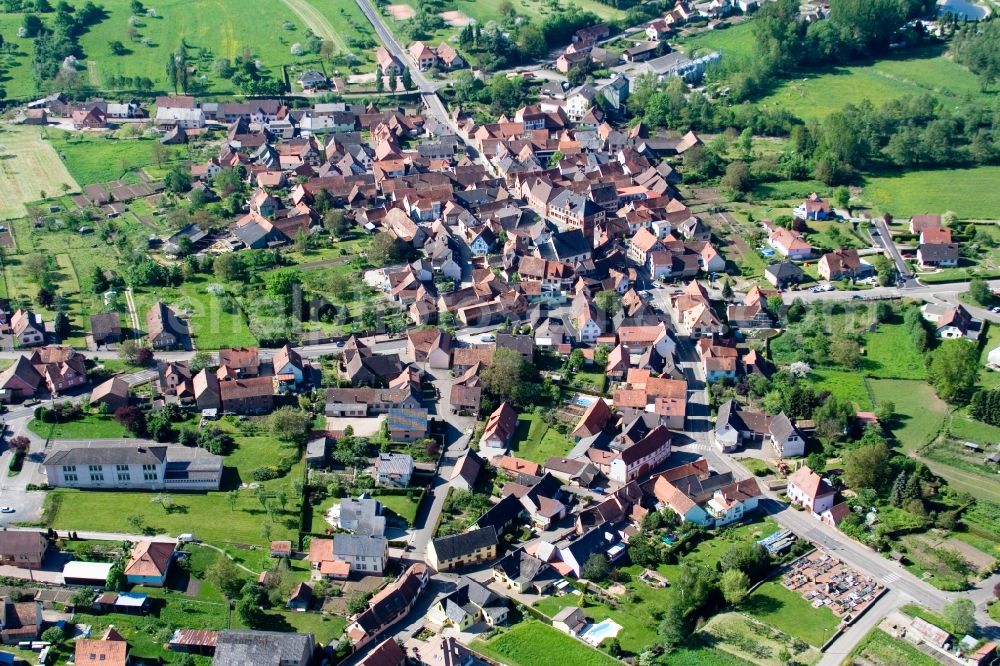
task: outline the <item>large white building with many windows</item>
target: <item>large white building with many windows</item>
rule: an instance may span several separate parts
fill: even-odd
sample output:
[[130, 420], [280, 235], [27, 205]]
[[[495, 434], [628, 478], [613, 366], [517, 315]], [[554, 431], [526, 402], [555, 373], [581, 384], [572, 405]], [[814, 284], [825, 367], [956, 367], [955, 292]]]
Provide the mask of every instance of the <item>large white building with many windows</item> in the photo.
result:
[[49, 486], [89, 489], [181, 490], [218, 490], [223, 468], [222, 458], [199, 448], [160, 444], [141, 440], [94, 440], [86, 441], [59, 442], [42, 463]]

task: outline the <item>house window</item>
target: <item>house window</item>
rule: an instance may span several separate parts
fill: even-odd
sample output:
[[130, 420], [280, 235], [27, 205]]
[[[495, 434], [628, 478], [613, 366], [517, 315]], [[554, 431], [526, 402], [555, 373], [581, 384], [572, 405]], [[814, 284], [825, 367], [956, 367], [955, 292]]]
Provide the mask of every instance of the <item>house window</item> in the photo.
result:
[[158, 477], [157, 473], [154, 471], [152, 472], [144, 472], [143, 475], [145, 481], [156, 481]]
[[117, 480], [120, 482], [130, 482], [130, 473], [127, 471], [117, 471]]
[[96, 472], [90, 471], [90, 478], [91, 482], [104, 482], [104, 476], [102, 472]]
[[129, 466], [127, 465], [120, 464], [116, 465], [116, 471], [119, 472], [128, 472], [129, 470]]
[[76, 466], [74, 465], [67, 465], [62, 467], [62, 471], [65, 473], [72, 473], [76, 472]]
[[78, 481], [77, 473], [64, 473], [64, 481], [68, 483], [74, 483]]

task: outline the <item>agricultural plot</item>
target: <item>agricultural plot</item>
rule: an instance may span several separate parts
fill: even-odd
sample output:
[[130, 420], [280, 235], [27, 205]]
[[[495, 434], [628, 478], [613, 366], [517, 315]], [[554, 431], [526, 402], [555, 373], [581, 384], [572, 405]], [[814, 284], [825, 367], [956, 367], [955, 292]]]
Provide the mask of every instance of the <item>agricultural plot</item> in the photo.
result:
[[869, 203], [879, 212], [891, 212], [895, 217], [902, 218], [930, 211], [953, 211], [962, 219], [995, 219], [1000, 209], [1000, 167], [985, 166], [976, 168], [909, 171], [897, 174], [872, 176], [866, 178], [862, 198]]
[[990, 96], [981, 93], [979, 84], [975, 76], [965, 68], [944, 57], [938, 50], [930, 49], [916, 52], [911, 51], [896, 58], [876, 61], [868, 65], [836, 67], [807, 74], [782, 83], [775, 92], [759, 101], [761, 105], [782, 107], [805, 120], [820, 119], [842, 108], [847, 103], [867, 99], [877, 105], [902, 96], [930, 94], [945, 99], [968, 97], [989, 100]]
[[911, 666], [937, 666], [938, 662], [912, 645], [902, 640], [895, 638], [877, 628], [871, 631], [853, 651], [852, 655], [864, 660], [864, 662], [876, 666], [895, 666], [899, 664], [907, 664]]
[[780, 657], [783, 651], [792, 655], [795, 663], [805, 666], [817, 663], [820, 657], [819, 651], [805, 643], [769, 626], [738, 613], [722, 613], [712, 618], [702, 630], [710, 642], [720, 649], [762, 666], [781, 666], [787, 662]]
[[65, 167], [81, 186], [120, 179], [132, 184], [140, 182], [137, 171], [144, 170], [152, 177], [160, 177], [172, 166], [180, 163], [188, 157], [188, 149], [183, 146], [163, 146], [156, 138], [142, 139], [117, 139], [112, 134], [87, 135], [58, 130], [47, 129], [44, 136], [63, 160]]
[[[154, 89], [166, 92], [169, 87], [165, 71], [167, 57], [184, 43], [188, 48], [188, 59], [195, 68], [194, 86], [202, 91], [219, 94], [237, 92], [231, 80], [219, 75], [215, 66], [218, 59], [234, 61], [237, 56], [249, 54], [269, 68], [275, 78], [282, 78], [281, 67], [329, 69], [317, 54], [292, 55], [293, 46], [298, 43], [304, 51], [307, 43], [306, 31], [310, 30], [333, 45], [333, 54], [355, 53], [360, 63], [366, 62], [368, 48], [353, 45], [357, 39], [374, 39], [370, 25], [364, 21], [355, 3], [348, 0], [321, 3], [310, 0], [296, 0], [254, 4], [254, 21], [245, 20], [247, 6], [238, 0], [168, 0], [156, 3], [155, 14], [133, 19], [129, 0], [109, 0], [102, 3], [109, 17], [91, 28], [80, 40], [88, 63], [88, 73], [93, 85], [106, 88], [114, 77], [148, 77], [154, 81]], [[128, 52], [126, 57], [114, 56], [109, 45], [113, 41], [121, 41]]]
[[5, 126], [0, 133], [0, 220], [20, 218], [27, 215], [25, 204], [52, 196], [79, 191], [78, 183], [60, 160], [56, 150], [42, 139], [42, 130], [36, 127], [24, 126]]

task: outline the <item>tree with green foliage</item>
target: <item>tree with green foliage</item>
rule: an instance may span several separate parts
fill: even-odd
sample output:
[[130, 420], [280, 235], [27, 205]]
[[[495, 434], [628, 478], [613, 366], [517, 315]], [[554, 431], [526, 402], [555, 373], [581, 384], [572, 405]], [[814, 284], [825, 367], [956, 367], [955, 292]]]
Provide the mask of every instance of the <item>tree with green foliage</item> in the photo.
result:
[[188, 169], [180, 166], [176, 166], [169, 171], [164, 179], [164, 186], [167, 191], [174, 193], [185, 193], [191, 190], [191, 178]]
[[606, 555], [602, 553], [593, 553], [587, 558], [581, 571], [582, 577], [593, 582], [600, 582], [608, 578], [611, 572], [611, 568], [610, 563]]
[[362, 612], [367, 608], [368, 600], [364, 594], [360, 593], [356, 593], [347, 599], [347, 610], [349, 615], [354, 615]]
[[877, 492], [882, 492], [894, 474], [889, 462], [891, 456], [887, 445], [883, 442], [878, 442], [848, 451], [844, 456], [844, 471], [843, 478], [848, 487], [857, 491], [864, 488], [869, 488]]
[[728, 164], [726, 168], [725, 173], [720, 182], [720, 187], [727, 196], [734, 200], [739, 200], [753, 188], [753, 179], [748, 164], [741, 160], [736, 160]]
[[109, 571], [106, 581], [106, 589], [113, 591], [120, 591], [124, 589], [127, 584], [127, 580], [123, 568], [120, 563], [114, 563]]
[[975, 342], [965, 339], [943, 341], [939, 347], [932, 352], [928, 370], [929, 380], [940, 398], [952, 404], [964, 404], [971, 396], [972, 390], [978, 377], [979, 365], [979, 351]]
[[235, 599], [240, 594], [245, 582], [240, 571], [228, 556], [221, 553], [207, 570], [205, 574], [206, 579], [222, 592], [228, 599]]
[[942, 616], [950, 625], [950, 631], [957, 636], [971, 634], [976, 629], [975, 612], [975, 604], [971, 599], [965, 598], [957, 598], [947, 603], [942, 610]]
[[404, 67], [401, 74], [401, 82], [403, 86], [404, 90], [408, 91], [413, 89], [413, 82], [412, 77], [410, 71], [408, 67]]
[[487, 391], [499, 401], [516, 401], [520, 387], [524, 361], [520, 354], [513, 349], [500, 348], [495, 351], [491, 363], [482, 370], [480, 376]]
[[64, 629], [59, 626], [52, 626], [44, 631], [41, 635], [41, 640], [54, 645], [61, 645], [66, 639], [66, 635]]
[[748, 593], [750, 581], [747, 575], [738, 569], [731, 569], [724, 572], [720, 579], [719, 587], [724, 599], [731, 605], [739, 605], [746, 597]]
[[970, 281], [968, 293], [973, 302], [981, 306], [987, 306], [991, 304], [993, 300], [993, 293], [987, 281], [981, 278], [977, 278]]
[[594, 303], [608, 318], [612, 318], [620, 312], [622, 307], [621, 298], [619, 294], [613, 290], [603, 290], [594, 297]]

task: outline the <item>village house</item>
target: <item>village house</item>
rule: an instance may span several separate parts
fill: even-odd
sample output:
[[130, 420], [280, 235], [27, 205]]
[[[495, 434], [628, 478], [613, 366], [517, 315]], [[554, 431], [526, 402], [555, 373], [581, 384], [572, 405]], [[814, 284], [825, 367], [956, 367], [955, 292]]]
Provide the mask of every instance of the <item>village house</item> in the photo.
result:
[[223, 469], [222, 458], [199, 448], [130, 440], [91, 440], [84, 445], [74, 444], [56, 444], [42, 463], [48, 485], [56, 487], [144, 490], [177, 490], [182, 491], [219, 490]]
[[414, 470], [414, 462], [412, 456], [406, 454], [388, 453], [380, 453], [376, 465], [378, 485], [385, 487], [408, 487]]
[[832, 209], [829, 202], [821, 198], [816, 193], [812, 193], [793, 211], [797, 218], [808, 220], [827, 220], [832, 214]]
[[168, 542], [140, 541], [132, 549], [129, 560], [124, 569], [126, 580], [131, 584], [164, 587], [175, 552], [175, 544]]
[[505, 623], [508, 615], [508, 603], [506, 598], [492, 591], [484, 585], [463, 575], [458, 581], [455, 588], [437, 601], [429, 610], [427, 617], [432, 626], [444, 628], [451, 625], [462, 632], [476, 624], [482, 623], [491, 628]]
[[16, 347], [30, 347], [45, 344], [45, 327], [41, 319], [34, 313], [29, 310], [18, 309], [10, 316], [10, 329]]
[[819, 275], [827, 280], [842, 280], [847, 279], [856, 280], [869, 277], [875, 273], [874, 267], [870, 264], [861, 260], [856, 249], [838, 249], [832, 252], [823, 255], [819, 261], [817, 267]]
[[791, 260], [802, 260], [811, 258], [813, 251], [812, 247], [798, 232], [778, 226], [765, 219], [762, 223], [768, 235], [768, 243], [778, 254]]
[[42, 567], [50, 544], [45, 535], [37, 532], [0, 530], [0, 565], [12, 566], [25, 569], [38, 569]]
[[155, 349], [163, 350], [184, 347], [188, 335], [188, 329], [186, 324], [178, 318], [174, 311], [161, 301], [156, 301], [146, 314], [146, 325], [147, 335], [150, 345]]
[[428, 328], [426, 329], [412, 329], [407, 332], [407, 354], [414, 359], [416, 363], [427, 363], [432, 369], [448, 369], [451, 365], [451, 354], [452, 338], [447, 332], [439, 328]]
[[[497, 452], [503, 452], [507, 447], [518, 426], [517, 413], [509, 403], [505, 401], [489, 416], [480, 441], [481, 452], [486, 453], [491, 449]], [[484, 447], [486, 451], [482, 451]]]
[[99, 346], [119, 342], [122, 338], [122, 331], [120, 321], [120, 314], [117, 312], [106, 312], [90, 316], [90, 321], [92, 336], [95, 344]]
[[431, 541], [427, 550], [427, 563], [436, 571], [443, 572], [462, 567], [489, 561], [496, 558], [498, 543], [496, 531], [493, 527], [476, 529], [462, 533], [438, 538]]
[[787, 495], [790, 501], [813, 513], [817, 517], [830, 509], [834, 504], [836, 493], [835, 489], [819, 475], [814, 472], [807, 466], [802, 466], [788, 477]]
[[408, 614], [426, 586], [429, 579], [429, 572], [426, 566], [420, 562], [410, 565], [398, 579], [375, 594], [369, 602], [366, 610], [352, 618], [345, 630], [345, 634], [353, 646], [357, 649], [367, 644], [404, 616]]

